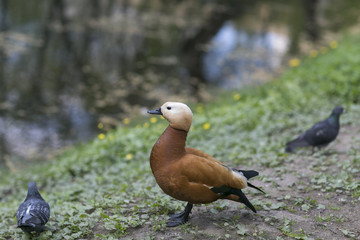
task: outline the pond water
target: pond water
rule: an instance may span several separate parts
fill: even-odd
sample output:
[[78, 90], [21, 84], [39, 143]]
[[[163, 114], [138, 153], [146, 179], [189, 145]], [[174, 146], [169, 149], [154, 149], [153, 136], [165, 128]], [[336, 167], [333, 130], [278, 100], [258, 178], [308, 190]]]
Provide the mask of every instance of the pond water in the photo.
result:
[[[259, 84], [274, 77], [286, 67], [289, 56], [304, 53], [320, 45], [327, 45], [337, 32], [358, 23], [360, 2], [338, 0], [288, 1], [180, 1], [140, 0], [116, 1], [80, 0], [76, 1], [58, 0], [49, 1], [41, 0], [0, 0], [0, 163], [16, 169], [30, 159], [42, 160], [52, 158], [57, 151], [65, 146], [92, 139], [97, 133], [116, 127], [123, 118], [138, 115], [143, 109], [155, 106], [168, 99], [187, 101], [206, 101], [206, 88], [213, 86], [230, 89], [240, 88], [245, 84]], [[102, 130], [97, 129], [99, 121], [105, 126]]]

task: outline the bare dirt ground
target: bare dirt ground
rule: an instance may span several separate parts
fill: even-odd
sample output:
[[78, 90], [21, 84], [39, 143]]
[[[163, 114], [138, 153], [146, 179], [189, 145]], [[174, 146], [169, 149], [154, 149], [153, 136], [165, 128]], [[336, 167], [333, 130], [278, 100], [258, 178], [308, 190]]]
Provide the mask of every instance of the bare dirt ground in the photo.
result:
[[278, 167], [258, 169], [262, 176], [256, 180], [252, 180], [253, 184], [260, 186], [266, 191], [266, 195], [250, 190], [245, 191], [250, 200], [258, 210], [256, 214], [239, 204], [227, 201], [220, 201], [207, 205], [195, 206], [193, 210], [188, 223], [180, 227], [155, 230], [149, 226], [132, 230], [124, 239], [360, 239], [360, 196], [354, 195], [355, 190], [359, 193], [359, 185], [354, 185], [354, 191], [348, 186], [359, 182], [360, 177], [359, 164], [359, 156], [355, 156], [359, 146], [360, 126], [347, 126], [342, 128], [336, 141], [326, 148], [319, 151], [313, 151], [309, 149], [304, 149], [286, 157], [284, 161]]

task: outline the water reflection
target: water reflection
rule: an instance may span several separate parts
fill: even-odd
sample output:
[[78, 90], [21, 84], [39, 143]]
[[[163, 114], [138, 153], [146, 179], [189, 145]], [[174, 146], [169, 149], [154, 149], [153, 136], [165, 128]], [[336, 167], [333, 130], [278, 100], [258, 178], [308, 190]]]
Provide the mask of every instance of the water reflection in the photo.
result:
[[283, 34], [272, 32], [260, 32], [250, 33], [241, 29], [237, 29], [231, 21], [225, 24], [213, 38], [209, 49], [204, 56], [204, 67], [205, 77], [208, 81], [219, 85], [226, 88], [237, 88], [243, 84], [256, 83], [260, 83], [272, 76], [278, 71], [287, 52], [289, 41], [289, 37]]
[[[81, 103], [80, 99], [73, 97], [67, 97], [62, 108], [60, 113], [55, 116], [38, 115], [31, 118], [15, 118], [11, 116], [6, 116], [0, 117], [0, 149], [2, 152], [4, 160], [9, 161], [14, 161], [24, 159], [40, 159], [46, 157], [52, 157], [55, 150], [59, 149], [74, 142], [74, 138], [77, 141], [85, 141], [90, 139], [96, 132], [93, 126], [96, 124], [95, 118], [85, 110]], [[17, 161], [17, 165], [22, 162]]]
[[338, 30], [344, 25], [356, 22], [360, 2], [334, 0], [312, 1], [253, 0], [245, 1], [232, 0], [194, 1], [190, 0], [180, 1], [139, 0], [117, 1], [80, 0], [76, 1], [57, 0], [44, 1], [0, 0], [0, 164], [6, 162], [8, 166], [19, 164], [15, 159], [51, 158], [54, 149], [91, 139], [98, 132], [97, 123], [102, 121], [106, 128], [114, 127], [123, 118], [139, 113], [143, 107], [152, 107], [168, 98], [189, 101], [204, 100], [204, 86], [210, 84], [231, 88], [240, 87], [244, 84], [262, 82], [278, 72], [289, 52], [296, 53], [304, 42], [309, 45], [326, 43], [316, 32], [321, 31], [323, 37], [332, 25]]

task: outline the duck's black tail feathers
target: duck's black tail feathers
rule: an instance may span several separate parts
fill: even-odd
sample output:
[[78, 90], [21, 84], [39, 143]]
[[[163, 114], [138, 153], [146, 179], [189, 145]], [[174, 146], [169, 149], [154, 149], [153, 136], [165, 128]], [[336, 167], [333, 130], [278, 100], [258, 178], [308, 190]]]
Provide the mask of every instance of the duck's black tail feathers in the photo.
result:
[[[254, 177], [259, 175], [259, 173], [257, 171], [253, 170], [241, 170], [231, 169], [234, 171], [240, 172], [248, 179], [250, 179]], [[257, 190], [265, 194], [265, 192], [259, 188], [248, 182], [247, 183], [248, 186]]]
[[240, 172], [248, 179], [250, 179], [254, 177], [259, 175], [260, 174], [256, 171], [252, 170], [234, 170]]
[[232, 194], [237, 196], [239, 197], [239, 201], [244, 204], [248, 207], [254, 212], [256, 213], [256, 209], [254, 207], [250, 202], [243, 192], [239, 189], [231, 188], [227, 186], [221, 186], [221, 187], [214, 188], [216, 187], [211, 188], [212, 191], [216, 193], [221, 194], [225, 196]]
[[253, 205], [251, 203], [243, 192], [239, 189], [231, 189], [231, 193], [238, 196], [239, 197], [239, 201], [246, 205], [249, 208], [254, 212], [256, 213], [257, 212]]
[[266, 194], [264, 191], [259, 188], [248, 182], [247, 183], [248, 186], [257, 190], [263, 193], [264, 194]]

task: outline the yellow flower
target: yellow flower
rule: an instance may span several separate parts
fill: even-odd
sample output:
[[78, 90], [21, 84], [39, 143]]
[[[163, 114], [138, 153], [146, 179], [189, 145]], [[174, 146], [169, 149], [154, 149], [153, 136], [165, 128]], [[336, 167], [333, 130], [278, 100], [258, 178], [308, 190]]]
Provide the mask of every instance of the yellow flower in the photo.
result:
[[206, 130], [210, 129], [211, 126], [210, 123], [204, 123], [203, 125], [203, 129]]
[[102, 140], [105, 138], [105, 134], [102, 133], [98, 135], [98, 137], [101, 141]]
[[130, 123], [130, 119], [128, 118], [124, 118], [123, 120], [123, 124], [127, 125], [128, 124]]
[[155, 117], [151, 117], [150, 120], [151, 123], [156, 123], [157, 122], [157, 118]]
[[320, 52], [323, 54], [324, 54], [328, 51], [327, 47], [324, 47], [324, 46], [320, 48]]
[[143, 125], [144, 128], [148, 128], [149, 127], [149, 123], [147, 122], [146, 121]]
[[128, 160], [131, 160], [133, 157], [134, 156], [130, 153], [129, 153], [124, 157]]
[[310, 56], [313, 57], [313, 58], [318, 56], [318, 51], [316, 50], [311, 50], [310, 52]]
[[338, 47], [338, 42], [336, 41], [331, 41], [330, 44], [330, 48], [334, 49]]
[[104, 127], [103, 123], [99, 122], [101, 123], [98, 123], [97, 127], [100, 129], [102, 129]]
[[202, 113], [203, 111], [203, 105], [202, 104], [198, 104], [196, 110], [198, 113]]
[[238, 101], [240, 98], [240, 94], [236, 93], [233, 95], [233, 99], [236, 101]]
[[293, 58], [289, 60], [289, 65], [292, 67], [296, 67], [300, 64], [300, 60], [297, 58]]

